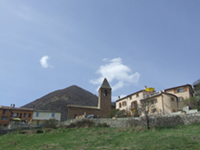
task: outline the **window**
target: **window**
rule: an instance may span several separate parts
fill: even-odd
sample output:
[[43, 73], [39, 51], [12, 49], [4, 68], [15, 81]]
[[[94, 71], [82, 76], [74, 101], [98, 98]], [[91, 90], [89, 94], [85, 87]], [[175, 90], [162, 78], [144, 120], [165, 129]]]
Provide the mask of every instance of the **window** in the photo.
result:
[[178, 97], [178, 101], [180, 102], [184, 99], [182, 97]]
[[155, 99], [153, 99], [152, 102], [152, 104], [155, 104]]
[[121, 103], [119, 103], [119, 108], [121, 108]]
[[136, 97], [139, 97], [139, 93], [138, 94], [137, 92]]
[[5, 114], [5, 111], [7, 110], [3, 110], [3, 114]]
[[25, 113], [25, 117], [28, 118], [30, 114], [29, 113]]
[[122, 106], [126, 106], [126, 101], [124, 101], [123, 103], [122, 101]]
[[146, 102], [145, 100], [145, 106], [149, 105], [148, 104], [147, 100]]
[[152, 100], [151, 103], [153, 104], [157, 103], [157, 98], [156, 98]]
[[52, 113], [51, 117], [55, 117], [55, 113]]
[[2, 116], [1, 120], [7, 120], [7, 116]]
[[17, 113], [13, 113], [13, 117], [17, 117]]
[[156, 113], [156, 108], [155, 108], [151, 111], [154, 113]]
[[8, 126], [6, 125], [8, 124], [4, 124], [4, 127]]
[[184, 88], [180, 88], [176, 90], [178, 91], [176, 92], [181, 93], [179, 92], [184, 92]]
[[171, 97], [171, 101], [175, 102], [175, 98]]
[[131, 108], [136, 109], [137, 107], [137, 101], [136, 103], [135, 101], [131, 103]]
[[20, 113], [19, 118], [23, 117], [22, 116], [22, 113]]
[[130, 96], [129, 98], [131, 101], [132, 97], [132, 96]]
[[36, 112], [36, 117], [39, 117], [39, 112]]

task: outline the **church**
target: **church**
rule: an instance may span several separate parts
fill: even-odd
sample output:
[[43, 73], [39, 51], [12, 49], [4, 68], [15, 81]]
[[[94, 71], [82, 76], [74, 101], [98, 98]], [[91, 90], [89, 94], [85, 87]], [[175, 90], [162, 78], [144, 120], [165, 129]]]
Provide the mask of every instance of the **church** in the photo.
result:
[[86, 116], [92, 114], [100, 117], [101, 118], [106, 118], [108, 113], [110, 112], [111, 108], [111, 99], [112, 89], [109, 84], [106, 78], [105, 78], [100, 88], [99, 89], [98, 94], [99, 92], [98, 101], [98, 106], [96, 107], [88, 106], [72, 105], [68, 105], [67, 108], [67, 119], [72, 119], [76, 117], [77, 116], [85, 115]]

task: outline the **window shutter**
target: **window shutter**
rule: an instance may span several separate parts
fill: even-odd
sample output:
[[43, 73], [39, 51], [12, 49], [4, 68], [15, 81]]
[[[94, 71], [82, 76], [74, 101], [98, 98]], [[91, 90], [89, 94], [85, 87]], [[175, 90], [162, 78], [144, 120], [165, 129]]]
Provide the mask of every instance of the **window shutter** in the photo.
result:
[[181, 98], [182, 102], [184, 99], [182, 96]]
[[24, 118], [26, 115], [26, 113], [24, 113]]
[[155, 103], [157, 103], [157, 98], [155, 98]]
[[18, 112], [16, 117], [18, 117], [18, 113], [19, 114]]
[[157, 113], [159, 111], [157, 107], [156, 110]]
[[151, 113], [153, 113], [153, 109], [151, 109]]
[[177, 89], [176, 90], [175, 88], [174, 93], [177, 93]]
[[184, 91], [187, 91], [187, 87], [184, 87]]
[[29, 113], [29, 117], [31, 117], [31, 113]]

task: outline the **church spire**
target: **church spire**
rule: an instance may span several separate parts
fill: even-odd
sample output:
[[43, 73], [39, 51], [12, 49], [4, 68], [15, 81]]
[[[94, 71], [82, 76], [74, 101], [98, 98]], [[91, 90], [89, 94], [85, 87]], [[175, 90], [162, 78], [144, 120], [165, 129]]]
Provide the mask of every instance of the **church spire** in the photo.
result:
[[100, 88], [111, 89], [111, 88], [106, 78], [104, 78], [104, 80]]

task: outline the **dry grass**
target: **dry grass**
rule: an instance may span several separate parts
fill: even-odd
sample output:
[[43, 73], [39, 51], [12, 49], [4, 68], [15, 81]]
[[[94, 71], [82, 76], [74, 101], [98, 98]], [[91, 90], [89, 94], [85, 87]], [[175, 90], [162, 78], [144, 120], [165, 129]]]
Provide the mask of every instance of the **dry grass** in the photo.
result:
[[147, 130], [146, 127], [142, 126], [137, 126], [135, 129], [136, 134], [137, 133], [141, 133]]

